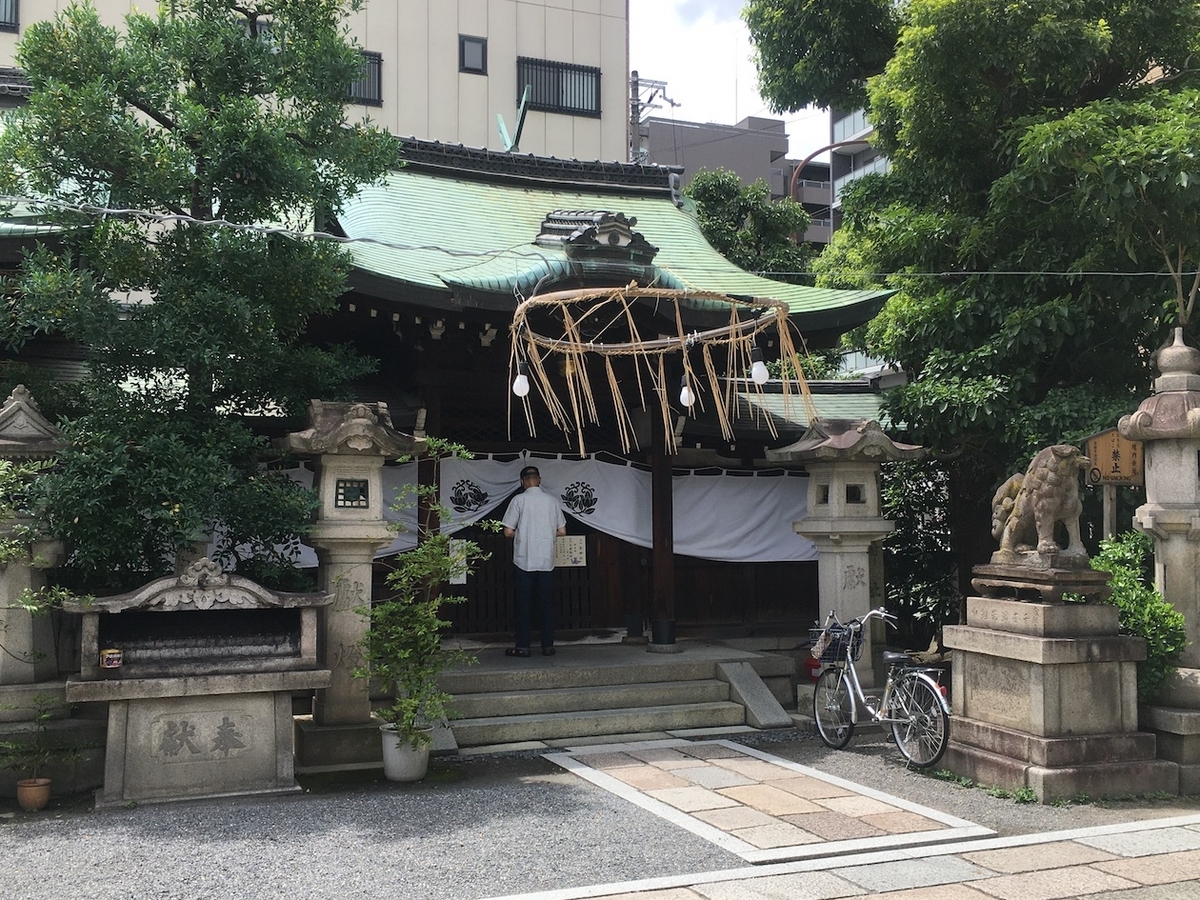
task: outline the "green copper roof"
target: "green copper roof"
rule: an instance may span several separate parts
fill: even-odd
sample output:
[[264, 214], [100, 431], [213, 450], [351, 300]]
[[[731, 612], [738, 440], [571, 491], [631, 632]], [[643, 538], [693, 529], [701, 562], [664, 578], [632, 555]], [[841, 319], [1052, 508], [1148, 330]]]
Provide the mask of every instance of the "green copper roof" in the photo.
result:
[[[705, 241], [689, 204], [680, 209], [666, 191], [652, 191], [638, 185], [589, 185], [568, 181], [493, 178], [476, 172], [456, 175], [450, 166], [437, 171], [415, 165], [392, 172], [383, 184], [367, 187], [349, 203], [337, 219], [348, 237], [382, 242], [347, 244], [360, 272], [395, 283], [396, 292], [406, 286], [453, 295], [460, 304], [481, 293], [515, 307], [514, 290], [527, 297], [544, 277], [546, 285], [580, 272], [611, 276], [613, 284], [627, 283], [632, 273], [641, 284], [780, 300], [788, 304], [795, 323], [802, 329], [848, 329], [873, 317], [890, 292], [828, 289], [792, 285], [752, 275], [729, 262]], [[651, 265], [641, 266], [627, 262], [569, 259], [562, 248], [534, 243], [547, 216], [555, 210], [606, 211], [637, 219], [633, 229], [659, 250]]]
[[[888, 421], [882, 407], [883, 396], [859, 380], [843, 382], [812, 382], [810, 386], [817, 415], [820, 419], [875, 420], [887, 427]], [[737, 392], [738, 410], [738, 422], [743, 425], [768, 417], [774, 421], [777, 429], [788, 432], [807, 429], [811, 423], [808, 409], [800, 396], [795, 392], [786, 398], [769, 383], [763, 393], [747, 390]]]

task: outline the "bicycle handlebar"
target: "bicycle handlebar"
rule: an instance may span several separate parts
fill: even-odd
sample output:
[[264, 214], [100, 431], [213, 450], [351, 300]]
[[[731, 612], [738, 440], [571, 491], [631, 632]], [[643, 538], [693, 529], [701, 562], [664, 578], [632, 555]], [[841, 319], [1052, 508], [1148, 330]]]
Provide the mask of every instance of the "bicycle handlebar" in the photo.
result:
[[843, 623], [837, 618], [836, 611], [831, 610], [825, 623], [826, 628], [831, 624], [836, 624], [856, 630], [861, 629], [866, 622], [872, 619], [879, 618], [892, 625], [898, 621], [898, 617], [887, 612], [884, 607], [879, 607], [869, 611], [864, 615]]

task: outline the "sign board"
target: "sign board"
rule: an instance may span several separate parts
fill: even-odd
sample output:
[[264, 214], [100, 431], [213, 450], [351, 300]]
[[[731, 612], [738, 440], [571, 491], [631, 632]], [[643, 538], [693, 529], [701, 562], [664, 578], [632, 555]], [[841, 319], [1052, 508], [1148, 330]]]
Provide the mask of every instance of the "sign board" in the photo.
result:
[[556, 537], [555, 567], [583, 567], [587, 566], [586, 551], [586, 535], [567, 535]]
[[1091, 467], [1088, 472], [1087, 481], [1093, 485], [1140, 485], [1144, 484], [1143, 451], [1142, 442], [1126, 439], [1113, 427], [1090, 437], [1086, 441], [1086, 454], [1091, 461]]

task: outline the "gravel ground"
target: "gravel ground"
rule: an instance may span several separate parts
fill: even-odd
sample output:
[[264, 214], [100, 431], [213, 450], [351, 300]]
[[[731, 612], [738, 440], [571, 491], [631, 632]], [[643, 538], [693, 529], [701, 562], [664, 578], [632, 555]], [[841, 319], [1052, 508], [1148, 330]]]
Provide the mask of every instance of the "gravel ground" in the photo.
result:
[[480, 898], [537, 890], [742, 866], [742, 860], [572, 775], [542, 758], [482, 758], [434, 761], [429, 778], [417, 785], [396, 785], [380, 780], [310, 784], [309, 793], [273, 798], [202, 801], [93, 812], [83, 803], [5, 819], [0, 831], [0, 881], [5, 897], [27, 900], [97, 900], [108, 897], [195, 900], [249, 898], [389, 898]]
[[[281, 797], [193, 802], [94, 812], [85, 796], [36, 814], [10, 813], [0, 818], [0, 882], [6, 896], [26, 900], [89, 900], [112, 897], [194, 900], [248, 898], [474, 898], [744, 866], [738, 858], [570, 774], [532, 752], [491, 756], [435, 759], [428, 780], [417, 785], [395, 785], [373, 777], [305, 779], [306, 793]], [[1020, 803], [905, 770], [895, 749], [878, 731], [863, 730], [844, 751], [831, 751], [804, 731], [782, 731], [738, 737], [762, 750], [960, 817], [1005, 834], [1052, 831], [1200, 811], [1200, 798], [1044, 806]]]

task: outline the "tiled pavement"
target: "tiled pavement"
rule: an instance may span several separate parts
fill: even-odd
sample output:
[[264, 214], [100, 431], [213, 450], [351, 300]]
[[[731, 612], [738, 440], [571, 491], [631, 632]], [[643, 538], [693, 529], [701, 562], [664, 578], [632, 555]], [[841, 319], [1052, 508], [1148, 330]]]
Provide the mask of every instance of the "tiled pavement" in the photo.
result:
[[820, 900], [847, 897], [872, 900], [1200, 900], [1200, 815], [1037, 835], [998, 838], [979, 826], [730, 742], [673, 740], [586, 747], [546, 757], [574, 773], [758, 865], [741, 868], [520, 895], [530, 900]]
[[987, 829], [732, 742], [671, 740], [587, 747], [546, 757], [589, 781], [755, 864], [953, 840], [992, 834]]

